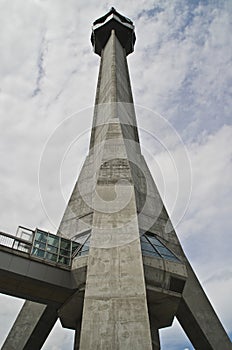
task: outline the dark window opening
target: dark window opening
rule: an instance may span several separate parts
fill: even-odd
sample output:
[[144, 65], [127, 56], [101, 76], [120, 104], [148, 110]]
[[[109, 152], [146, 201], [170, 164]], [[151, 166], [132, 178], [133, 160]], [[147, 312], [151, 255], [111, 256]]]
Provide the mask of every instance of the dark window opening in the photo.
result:
[[170, 288], [169, 288], [170, 290], [178, 293], [182, 293], [184, 288], [185, 282], [185, 280], [180, 279], [172, 277], [170, 279]]

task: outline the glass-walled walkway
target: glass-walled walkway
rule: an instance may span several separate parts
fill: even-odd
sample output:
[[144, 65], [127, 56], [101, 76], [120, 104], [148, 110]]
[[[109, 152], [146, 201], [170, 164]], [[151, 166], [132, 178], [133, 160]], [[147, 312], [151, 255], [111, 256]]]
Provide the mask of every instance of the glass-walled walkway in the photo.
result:
[[20, 226], [19, 225], [15, 236], [6, 233], [0, 232], [0, 246], [10, 248], [15, 251], [26, 253], [33, 259], [34, 259], [55, 265], [66, 267], [71, 267], [72, 260], [75, 256], [79, 256], [84, 255], [88, 252], [89, 246], [89, 235], [80, 235], [80, 237], [75, 237], [75, 241], [64, 238], [45, 231], [37, 228], [33, 230]]

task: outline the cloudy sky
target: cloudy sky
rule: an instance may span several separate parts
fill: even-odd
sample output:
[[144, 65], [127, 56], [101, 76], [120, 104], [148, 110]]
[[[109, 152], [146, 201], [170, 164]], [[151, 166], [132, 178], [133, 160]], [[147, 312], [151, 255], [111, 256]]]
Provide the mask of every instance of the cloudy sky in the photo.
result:
[[[99, 62], [99, 57], [93, 54], [90, 42], [91, 23], [113, 6], [135, 22], [137, 39], [134, 52], [128, 59], [143, 152], [158, 185], [185, 251], [220, 319], [228, 333], [232, 336], [232, 306], [231, 302], [232, 280], [231, 229], [232, 225], [231, 204], [232, 191], [231, 182], [232, 171], [231, 152], [232, 128], [231, 124], [232, 98], [232, 0], [172, 0], [138, 1], [120, 0], [113, 3], [108, 1], [58, 0], [1, 0], [0, 5], [0, 75], [1, 151], [0, 206], [1, 213], [0, 230], [14, 234], [18, 225], [34, 228], [39, 227], [55, 233], [81, 165], [87, 152]], [[0, 297], [0, 345], [4, 340], [23, 301], [5, 296]], [[193, 348], [175, 321], [174, 327], [161, 331], [161, 343], [165, 350], [189, 350]], [[72, 349], [73, 331], [63, 330], [58, 323], [42, 349], [49, 350]]]

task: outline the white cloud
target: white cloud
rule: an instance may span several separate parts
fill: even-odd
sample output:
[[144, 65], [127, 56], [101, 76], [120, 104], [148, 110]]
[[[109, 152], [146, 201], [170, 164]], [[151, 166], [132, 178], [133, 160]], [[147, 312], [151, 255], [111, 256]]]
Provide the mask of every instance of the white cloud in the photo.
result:
[[44, 344], [43, 349], [44, 350], [65, 350], [70, 349], [72, 348], [71, 344], [73, 344], [74, 340], [74, 333], [76, 333], [72, 330], [63, 329], [59, 321], [60, 320], [58, 320], [49, 337]]
[[190, 343], [181, 327], [180, 327], [178, 322], [175, 318], [173, 324], [171, 328], [165, 328], [160, 330], [159, 332], [161, 336], [161, 349], [180, 350], [184, 350], [187, 345], [189, 350], [194, 350]]
[[[231, 213], [232, 207], [231, 199], [232, 195], [231, 177], [232, 173], [232, 152], [230, 147], [232, 134], [232, 126], [223, 125], [216, 133], [208, 135], [204, 134], [199, 137], [197, 141], [188, 145], [189, 156], [191, 160], [192, 182], [192, 190], [187, 212], [181, 222], [177, 227], [177, 232], [187, 255], [200, 280], [203, 284], [208, 296], [215, 308], [218, 315], [224, 324], [227, 330], [231, 332], [232, 315], [230, 305], [230, 297], [232, 286], [232, 269], [230, 248], [232, 243], [232, 239], [230, 234], [232, 223]], [[176, 149], [169, 148], [174, 157], [176, 168], [170, 163], [170, 155], [166, 152], [162, 152], [155, 156], [156, 162], [163, 171], [161, 179], [159, 172], [157, 178], [156, 168], [151, 167], [158, 186], [164, 189], [163, 195], [168, 209], [172, 214], [173, 222], [177, 224], [180, 214], [184, 209], [182, 205], [183, 198], [180, 193], [186, 194], [186, 184], [189, 180], [188, 173], [188, 168], [179, 147]], [[175, 196], [179, 190], [179, 200], [175, 201]], [[162, 184], [163, 180], [166, 183], [164, 188]], [[180, 181], [181, 177], [184, 182]]]

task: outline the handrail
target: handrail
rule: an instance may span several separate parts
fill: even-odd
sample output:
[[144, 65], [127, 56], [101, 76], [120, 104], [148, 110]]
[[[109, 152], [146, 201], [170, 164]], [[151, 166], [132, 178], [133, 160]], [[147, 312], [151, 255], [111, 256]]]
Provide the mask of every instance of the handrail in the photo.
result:
[[[19, 241], [23, 243], [31, 244], [32, 246], [32, 242], [28, 240], [26, 240], [22, 238], [15, 235], [10, 234], [0, 231], [0, 238], [1, 236], [6, 237]], [[1, 244], [1, 237], [0, 239], [0, 246]]]
[[0, 245], [6, 247], [19, 251], [30, 253], [32, 245], [32, 242], [21, 238], [22, 237], [17, 237], [17, 236], [2, 232], [0, 232]]

